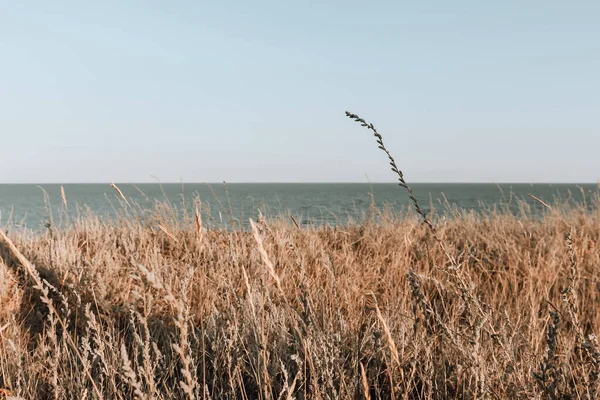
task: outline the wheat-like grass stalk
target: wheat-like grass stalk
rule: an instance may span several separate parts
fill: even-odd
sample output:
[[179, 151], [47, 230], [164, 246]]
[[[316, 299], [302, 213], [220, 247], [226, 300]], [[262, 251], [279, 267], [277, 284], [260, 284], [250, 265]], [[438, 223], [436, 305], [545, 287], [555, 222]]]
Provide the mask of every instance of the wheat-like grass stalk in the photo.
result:
[[168, 231], [166, 227], [162, 226], [161, 224], [157, 224], [157, 226], [159, 229], [160, 230], [172, 240], [177, 243], [179, 243], [179, 240], [172, 234]]
[[398, 367], [401, 367], [400, 361], [396, 345], [392, 337], [392, 335], [388, 325], [380, 310], [375, 294], [372, 291], [370, 294], [372, 298], [377, 317], [381, 324], [384, 331], [390, 352], [393, 360]]
[[372, 123], [368, 123], [362, 118], [355, 114], [346, 111], [345, 113], [348, 118], [352, 119], [368, 129], [371, 130], [375, 138], [379, 148], [386, 154], [393, 172], [397, 174], [399, 183], [402, 188], [406, 189], [413, 204], [414, 204], [416, 212], [420, 215], [424, 223], [435, 233], [436, 229], [435, 225], [430, 220], [421, 208], [419, 203], [412, 189], [405, 180], [404, 175], [401, 169], [399, 169], [393, 157], [384, 144], [382, 135], [378, 132]]
[[129, 202], [123, 193], [120, 189], [115, 183], [111, 183], [111, 187], [116, 191], [124, 202], [131, 208], [131, 206]]
[[277, 288], [282, 295], [284, 294], [283, 290], [281, 286], [281, 282], [279, 277], [264, 247], [263, 242], [257, 227], [253, 220], [251, 219], [249, 220], [254, 238], [257, 244], [259, 252], [261, 256], [263, 262], [267, 268], [269, 274], [275, 282]]
[[411, 187], [407, 184], [402, 171], [397, 165], [394, 158], [384, 144], [382, 135], [378, 132], [372, 123], [368, 123], [362, 118], [355, 114], [346, 111], [346, 116], [370, 130], [373, 134], [380, 149], [385, 153], [389, 161], [392, 170], [398, 177], [399, 185], [407, 191], [410, 199], [415, 207], [415, 210], [432, 233], [433, 236], [450, 262], [454, 269], [459, 269], [460, 265], [455, 258], [448, 251], [438, 233], [437, 227], [435, 225], [428, 217], [422, 209]]
[[197, 238], [199, 245], [202, 245], [203, 239], [203, 232], [202, 217], [200, 212], [198, 206], [196, 206], [195, 211], [195, 224], [197, 236]]
[[60, 188], [61, 190], [61, 197], [66, 210], [67, 212], [69, 208], [64, 188], [61, 184]]
[[144, 392], [141, 384], [137, 377], [136, 373], [133, 369], [126, 348], [123, 343], [120, 348], [122, 360], [122, 366], [124, 373], [124, 375], [127, 379], [129, 383], [134, 389], [134, 393], [138, 398], [142, 400], [146, 400], [148, 397]]
[[363, 395], [366, 400], [369, 400], [371, 397], [369, 391], [369, 385], [366, 373], [362, 362], [358, 364], [360, 365], [361, 380], [363, 392]]

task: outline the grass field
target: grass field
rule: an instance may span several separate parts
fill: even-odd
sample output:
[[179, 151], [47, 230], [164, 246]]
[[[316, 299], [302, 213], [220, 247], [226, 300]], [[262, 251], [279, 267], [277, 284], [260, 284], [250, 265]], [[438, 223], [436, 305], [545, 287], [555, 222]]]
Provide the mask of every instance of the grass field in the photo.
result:
[[186, 222], [169, 220], [163, 206], [158, 208], [152, 225], [124, 218], [117, 224], [104, 223], [90, 216], [76, 220], [69, 229], [54, 229], [37, 235], [9, 231], [0, 249], [0, 387], [25, 398], [362, 398], [368, 393], [373, 398], [467, 398], [596, 397], [600, 357], [594, 333], [600, 329], [599, 266], [600, 214], [571, 209], [550, 211], [543, 219], [497, 213], [485, 215], [466, 214], [436, 225], [436, 240], [430, 229], [415, 218], [384, 216], [377, 223], [362, 222], [349, 227], [297, 228], [292, 221], [257, 221], [252, 232], [205, 231], [194, 217]]
[[[205, 230], [199, 203], [197, 213], [183, 217], [167, 204], [158, 204], [149, 219], [136, 219], [134, 208], [123, 201], [124, 216], [115, 223], [104, 222], [94, 215], [71, 216], [66, 195], [60, 211], [67, 223], [34, 234], [3, 227], [0, 237], [0, 387], [5, 395], [34, 399], [165, 399], [169, 398], [226, 399], [461, 399], [598, 398], [599, 347], [595, 333], [600, 332], [600, 202], [598, 196], [589, 199], [592, 210], [555, 204], [547, 207], [543, 217], [530, 215], [525, 204], [520, 215], [499, 211], [477, 214], [461, 212], [443, 220], [424, 215], [396, 215], [375, 210], [355, 224], [335, 227], [302, 227], [290, 219], [254, 220], [249, 231]], [[403, 188], [409, 187], [393, 162]]]

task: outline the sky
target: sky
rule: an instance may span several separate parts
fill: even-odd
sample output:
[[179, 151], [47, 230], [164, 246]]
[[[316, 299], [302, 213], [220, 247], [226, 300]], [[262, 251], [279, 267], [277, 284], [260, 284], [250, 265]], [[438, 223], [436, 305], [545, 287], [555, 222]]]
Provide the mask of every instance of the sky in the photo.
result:
[[599, 1], [385, 1], [134, 1], [2, 1], [0, 5], [0, 183], [149, 182], [221, 182], [387, 182], [395, 178], [369, 132], [346, 118], [343, 111], [351, 111], [374, 123], [409, 182], [597, 182], [600, 178], [600, 7]]

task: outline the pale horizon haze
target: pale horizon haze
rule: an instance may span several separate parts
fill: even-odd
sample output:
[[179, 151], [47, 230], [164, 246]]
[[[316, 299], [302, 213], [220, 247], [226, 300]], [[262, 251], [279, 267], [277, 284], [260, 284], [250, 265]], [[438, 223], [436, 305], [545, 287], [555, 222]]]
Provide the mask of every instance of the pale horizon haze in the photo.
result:
[[343, 115], [346, 109], [374, 123], [409, 182], [599, 182], [600, 170], [600, 1], [413, 2], [399, 1], [356, 2], [352, 1], [304, 2], [265, 1], [122, 1], [84, 2], [62, 1], [3, 2], [0, 10], [0, 183], [60, 183], [155, 182], [154, 176], [164, 182], [368, 182], [392, 182], [395, 178], [371, 134]]

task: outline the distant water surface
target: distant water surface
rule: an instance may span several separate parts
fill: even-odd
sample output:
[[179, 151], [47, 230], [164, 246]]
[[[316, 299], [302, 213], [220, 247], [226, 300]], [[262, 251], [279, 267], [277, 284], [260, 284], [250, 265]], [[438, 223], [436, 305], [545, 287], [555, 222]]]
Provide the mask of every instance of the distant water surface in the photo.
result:
[[[205, 214], [209, 209], [214, 223], [227, 224], [230, 206], [236, 219], [247, 221], [249, 217], [256, 218], [259, 209], [267, 216], [290, 213], [303, 223], [328, 224], [333, 225], [346, 222], [349, 216], [355, 220], [369, 211], [372, 192], [376, 206], [383, 208], [387, 206], [396, 211], [404, 211], [410, 202], [405, 190], [393, 183], [317, 183], [264, 183], [212, 184], [117, 184], [130, 203], [149, 209], [158, 201], [168, 201], [179, 208], [185, 198], [187, 209], [192, 210], [191, 204], [196, 195], [201, 199]], [[594, 184], [427, 184], [412, 184], [416, 196], [427, 211], [432, 203], [439, 214], [444, 212], [444, 197], [450, 205], [463, 209], [480, 211], [485, 208], [508, 203], [513, 211], [518, 211], [517, 199], [524, 200], [537, 210], [542, 206], [527, 196], [530, 193], [551, 204], [557, 199], [581, 204], [598, 193], [598, 186]], [[27, 184], [0, 184], [0, 226], [6, 225], [9, 220], [16, 226], [38, 229], [50, 219], [42, 188], [47, 192], [54, 219], [58, 221], [64, 213], [61, 197], [61, 184], [44, 184], [39, 186]], [[104, 217], [113, 218], [122, 207], [117, 192], [108, 184], [65, 184], [64, 187], [71, 215], [77, 215], [77, 209], [89, 209]]]

